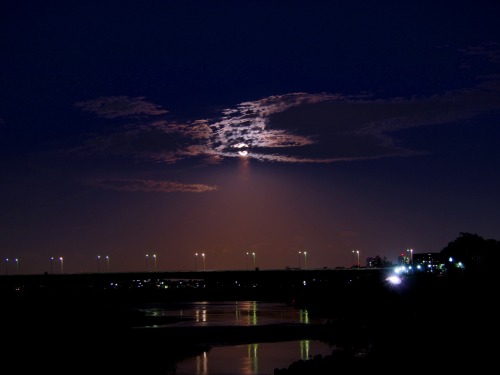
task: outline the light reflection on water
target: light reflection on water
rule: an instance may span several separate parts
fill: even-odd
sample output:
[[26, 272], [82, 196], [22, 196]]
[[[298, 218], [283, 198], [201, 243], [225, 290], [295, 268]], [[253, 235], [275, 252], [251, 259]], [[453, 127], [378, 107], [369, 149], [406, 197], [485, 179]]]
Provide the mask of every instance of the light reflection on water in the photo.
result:
[[312, 319], [306, 309], [298, 309], [282, 303], [263, 302], [255, 301], [225, 301], [194, 302], [151, 306], [141, 309], [147, 316], [158, 316], [175, 318], [179, 318], [178, 322], [169, 323], [168, 326], [187, 326], [230, 325], [243, 326], [258, 325], [280, 323], [299, 323], [306, 324], [323, 322], [318, 318]]
[[298, 340], [272, 343], [258, 343], [242, 345], [215, 347], [206, 352], [195, 357], [189, 358], [177, 364], [176, 375], [225, 375], [229, 374], [236, 375], [261, 375], [265, 374], [272, 375], [275, 368], [286, 368], [293, 362], [301, 359], [306, 360], [320, 354], [323, 355], [331, 354], [333, 348], [327, 344], [316, 340]]
[[[331, 353], [332, 349], [328, 344], [317, 340], [297, 340], [295, 341], [255, 343], [250, 344], [212, 347], [208, 352], [189, 358], [177, 364], [177, 375], [252, 375], [273, 374], [275, 368], [287, 367], [293, 362], [300, 359], [305, 360], [319, 354], [325, 355]], [[186, 327], [201, 326], [250, 326], [287, 323], [300, 324], [309, 324], [324, 323], [323, 318], [311, 317], [307, 309], [299, 309], [283, 303], [252, 301], [203, 301], [199, 302], [175, 303], [150, 305], [141, 309], [146, 315], [152, 316], [174, 318], [174, 322], [162, 326]]]

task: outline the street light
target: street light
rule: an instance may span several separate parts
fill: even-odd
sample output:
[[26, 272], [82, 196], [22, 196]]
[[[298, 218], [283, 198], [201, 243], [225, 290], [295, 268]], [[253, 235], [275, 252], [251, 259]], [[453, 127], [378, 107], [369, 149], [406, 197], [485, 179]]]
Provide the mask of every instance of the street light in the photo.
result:
[[110, 268], [110, 257], [107, 255], [105, 256], [106, 260], [106, 272], [109, 272]]
[[50, 272], [52, 275], [53, 271], [53, 263], [54, 257], [50, 257]]
[[195, 253], [195, 271], [197, 271], [197, 261], [198, 253]]
[[19, 272], [19, 259], [17, 258], [15, 258], [16, 266], [16, 274], [20, 273]]
[[148, 264], [149, 254], [147, 254], [145, 255], [146, 259], [146, 272], [148, 272]]
[[407, 253], [408, 252], [410, 253], [408, 258], [408, 262], [412, 265], [413, 265], [413, 249], [407, 249]]
[[100, 258], [101, 258], [99, 254], [97, 257], [97, 272], [100, 273]]
[[256, 253], [254, 252], [252, 252], [253, 258], [253, 264], [255, 270], [256, 268]]
[[5, 275], [9, 274], [8, 273], [8, 263], [9, 259], [7, 258], [5, 258]]
[[249, 252], [246, 252], [245, 259], [245, 269], [249, 270], [248, 269], [248, 260]]
[[203, 259], [203, 271], [207, 270], [206, 269], [205, 264], [206, 266], [205, 259], [205, 253], [202, 253], [201, 255]]
[[156, 254], [153, 254], [154, 264], [154, 270], [156, 273], [157, 269], [157, 258]]
[[298, 254], [298, 267], [300, 270], [301, 260], [301, 251], [299, 251]]
[[360, 254], [359, 250], [356, 250], [357, 258], [357, 266], [358, 270], [360, 268], [360, 264], [359, 255]]
[[304, 269], [308, 268], [307, 267], [307, 251], [305, 251], [303, 252], [304, 256]]
[[61, 268], [61, 274], [63, 274], [64, 270], [63, 261], [63, 257], [60, 257], [59, 260], [60, 260]]

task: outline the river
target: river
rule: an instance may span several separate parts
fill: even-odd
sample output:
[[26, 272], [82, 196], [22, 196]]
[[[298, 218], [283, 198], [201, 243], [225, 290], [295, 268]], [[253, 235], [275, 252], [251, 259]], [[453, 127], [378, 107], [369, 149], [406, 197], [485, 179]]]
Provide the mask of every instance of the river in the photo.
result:
[[[254, 375], [273, 374], [275, 368], [283, 368], [300, 359], [305, 360], [320, 354], [325, 355], [331, 353], [333, 349], [329, 344], [316, 340], [305, 340], [269, 342], [258, 342], [235, 345], [216, 346], [198, 355], [185, 359], [177, 364], [176, 375], [210, 375], [237, 374]], [[174, 323], [169, 323], [168, 326], [181, 327], [232, 326], [252, 326], [289, 323], [296, 324], [320, 324], [325, 320], [320, 317], [311, 317], [307, 309], [298, 309], [283, 303], [251, 301], [203, 301], [160, 305], [158, 304], [140, 307], [144, 315], [177, 318]], [[158, 329], [166, 325], [157, 325]]]

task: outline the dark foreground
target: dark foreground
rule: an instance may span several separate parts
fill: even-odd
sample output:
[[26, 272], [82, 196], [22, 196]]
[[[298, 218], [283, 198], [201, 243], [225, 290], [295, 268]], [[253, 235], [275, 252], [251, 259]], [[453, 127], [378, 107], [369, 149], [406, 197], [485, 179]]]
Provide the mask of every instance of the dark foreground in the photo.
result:
[[[290, 303], [309, 309], [310, 313], [331, 317], [324, 325], [275, 325], [269, 326], [180, 328], [168, 327], [168, 321], [143, 316], [130, 308], [132, 303], [137, 303], [137, 295], [103, 298], [103, 294], [83, 293], [70, 295], [52, 291], [26, 295], [8, 294], [4, 296], [1, 317], [2, 325], [3, 359], [15, 372], [88, 373], [146, 373], [175, 374], [175, 365], [180, 359], [209, 350], [212, 346], [244, 343], [282, 341], [294, 339], [317, 339], [334, 344], [337, 349], [330, 355], [290, 364], [288, 368], [274, 370], [276, 374], [359, 374], [368, 372], [399, 373], [412, 372], [441, 373], [472, 371], [476, 374], [488, 373], [491, 366], [496, 365], [498, 324], [497, 289], [491, 278], [476, 277], [472, 278], [415, 276], [407, 278], [400, 286], [390, 286], [382, 279], [370, 278], [358, 283], [293, 290], [287, 297]], [[163, 324], [167, 328], [142, 328], [152, 324]], [[275, 296], [277, 301], [282, 301], [282, 293]]]

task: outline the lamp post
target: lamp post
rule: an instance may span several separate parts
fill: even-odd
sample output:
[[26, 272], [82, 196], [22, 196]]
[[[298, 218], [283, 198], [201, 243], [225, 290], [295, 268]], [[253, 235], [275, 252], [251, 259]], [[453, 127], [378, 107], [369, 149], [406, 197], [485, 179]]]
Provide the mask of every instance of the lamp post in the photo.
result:
[[197, 271], [197, 261], [198, 253], [195, 253], [195, 271]]
[[8, 273], [8, 263], [9, 259], [7, 258], [5, 258], [5, 275], [9, 274]]
[[100, 273], [100, 258], [101, 258], [99, 254], [97, 257], [97, 273]]
[[301, 251], [299, 251], [298, 254], [298, 267], [300, 270], [301, 262]]
[[156, 254], [153, 254], [154, 264], [154, 272], [158, 271], [157, 270], [157, 258]]
[[107, 255], [105, 256], [106, 260], [106, 272], [109, 272], [110, 270], [110, 257]]
[[407, 263], [411, 265], [413, 265], [413, 249], [409, 249], [405, 250], [407, 251]]
[[53, 271], [53, 263], [54, 257], [50, 257], [50, 272], [52, 275]]
[[307, 251], [305, 251], [303, 252], [304, 256], [304, 269], [308, 268], [307, 267]]
[[61, 274], [63, 274], [64, 270], [64, 268], [63, 257], [60, 257], [59, 260], [60, 260], [61, 270]]
[[147, 254], [145, 255], [146, 259], [146, 272], [148, 272], [148, 266], [149, 254]]
[[245, 269], [248, 270], [248, 260], [249, 252], [246, 252], [245, 259]]
[[207, 270], [206, 269], [205, 257], [205, 253], [202, 253], [201, 255], [203, 259], [203, 271]]
[[358, 270], [360, 268], [360, 264], [359, 255], [360, 254], [359, 250], [356, 250], [357, 258], [357, 266]]
[[252, 252], [253, 257], [253, 261], [254, 271], [256, 268], [256, 253], [254, 252]]
[[15, 258], [16, 268], [16, 274], [20, 273], [19, 272], [19, 259], [17, 258]]

